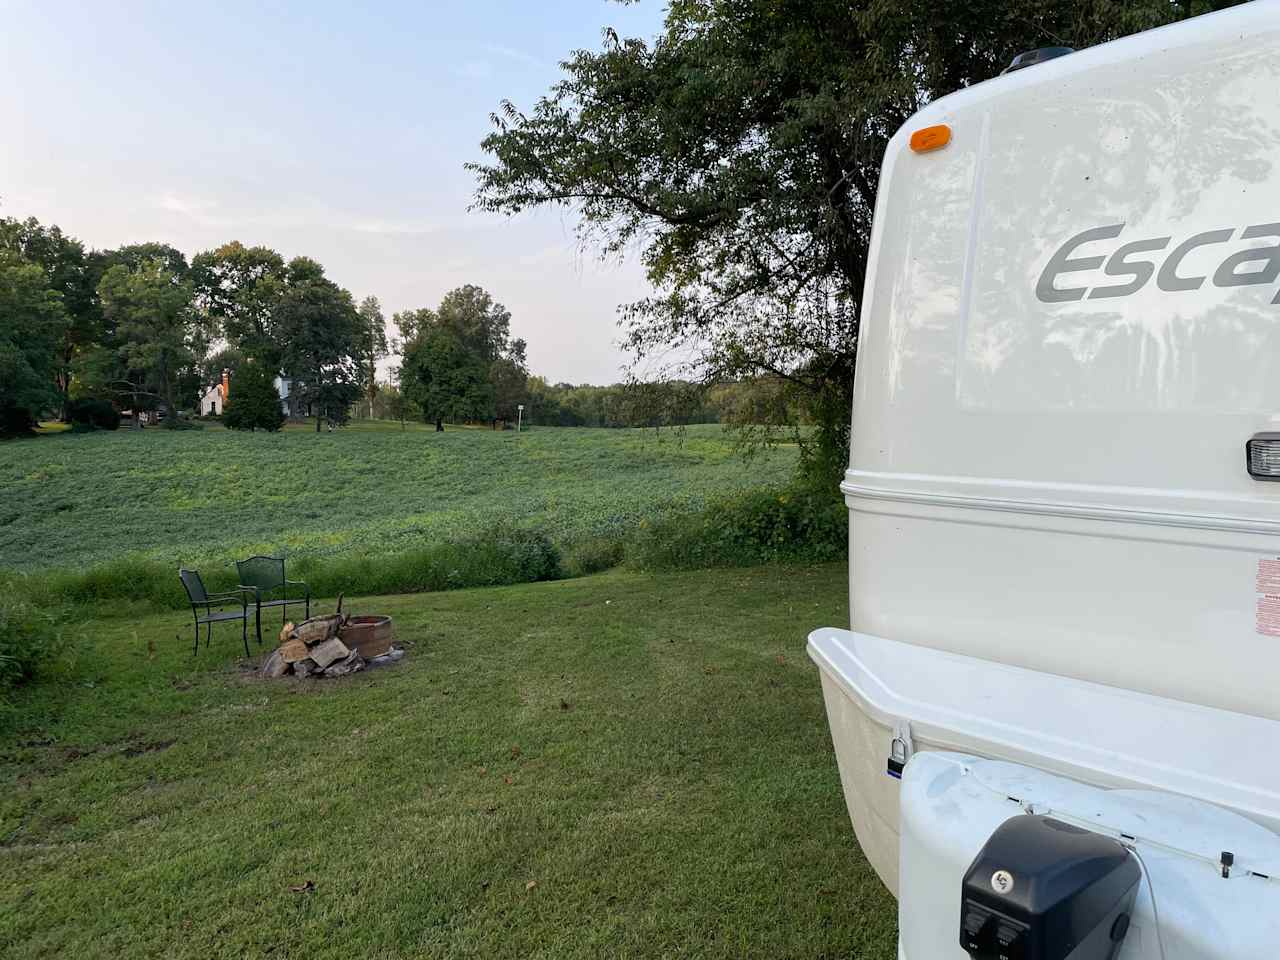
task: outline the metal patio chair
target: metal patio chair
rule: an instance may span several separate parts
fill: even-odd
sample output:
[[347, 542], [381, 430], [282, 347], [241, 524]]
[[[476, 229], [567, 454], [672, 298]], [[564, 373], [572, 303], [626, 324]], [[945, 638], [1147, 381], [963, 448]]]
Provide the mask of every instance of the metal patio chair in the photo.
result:
[[[200, 630], [202, 624], [206, 626], [206, 650], [210, 644], [213, 623], [240, 620], [242, 624], [242, 637], [246, 658], [250, 655], [247, 639], [247, 598], [242, 590], [210, 595], [206, 590], [201, 577], [197, 571], [180, 568], [179, 576], [191, 604], [195, 629], [193, 656], [198, 655]], [[236, 603], [240, 608], [238, 612], [234, 610], [213, 610]], [[199, 614], [202, 607], [205, 611], [204, 615]]]
[[[310, 592], [306, 582], [286, 580], [284, 559], [279, 557], [255, 556], [245, 560], [235, 562], [240, 588], [252, 594], [254, 600], [257, 641], [261, 645], [261, 612], [263, 608], [282, 607], [282, 627], [287, 619], [287, 607], [291, 605], [304, 604], [305, 618], [309, 618]], [[303, 596], [288, 597], [289, 586], [302, 588]], [[278, 597], [270, 596], [277, 590], [282, 594]]]

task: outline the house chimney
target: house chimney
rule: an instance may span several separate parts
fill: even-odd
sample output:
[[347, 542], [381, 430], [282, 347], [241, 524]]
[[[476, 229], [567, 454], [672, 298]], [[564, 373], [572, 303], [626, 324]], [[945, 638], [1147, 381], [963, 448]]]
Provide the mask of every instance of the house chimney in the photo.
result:
[[221, 386], [222, 400], [224, 407], [227, 402], [229, 391], [229, 370], [225, 368], [222, 372], [222, 379]]

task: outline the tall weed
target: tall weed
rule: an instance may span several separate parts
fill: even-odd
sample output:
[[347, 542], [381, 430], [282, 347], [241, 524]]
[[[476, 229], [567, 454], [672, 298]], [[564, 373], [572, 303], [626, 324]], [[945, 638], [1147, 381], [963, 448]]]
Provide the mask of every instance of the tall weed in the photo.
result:
[[33, 678], [43, 669], [67, 653], [73, 645], [73, 633], [59, 615], [26, 600], [9, 596], [0, 598], [0, 693]]
[[705, 507], [642, 525], [628, 551], [628, 558], [641, 568], [659, 570], [748, 565], [783, 562], [821, 562], [847, 557], [847, 512], [842, 502], [828, 494], [797, 488], [759, 490], [712, 499]]

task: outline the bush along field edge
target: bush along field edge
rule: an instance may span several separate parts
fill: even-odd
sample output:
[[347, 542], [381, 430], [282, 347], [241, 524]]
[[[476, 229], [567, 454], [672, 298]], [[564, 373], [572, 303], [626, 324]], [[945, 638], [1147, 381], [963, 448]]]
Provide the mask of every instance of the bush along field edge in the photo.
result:
[[[507, 522], [493, 525], [466, 537], [390, 554], [358, 553], [340, 557], [302, 557], [289, 561], [289, 577], [307, 582], [313, 598], [399, 594], [546, 581], [582, 576], [623, 565], [644, 571], [656, 571], [839, 560], [847, 556], [847, 516], [843, 503], [827, 494], [792, 485], [723, 495], [697, 506], [668, 509], [617, 534], [558, 544], [542, 531]], [[117, 612], [186, 609], [187, 602], [172, 565], [154, 559], [127, 557], [83, 570], [0, 571], [0, 692], [27, 680], [74, 649], [75, 621]], [[235, 568], [226, 563], [200, 569], [210, 593], [236, 587]]]

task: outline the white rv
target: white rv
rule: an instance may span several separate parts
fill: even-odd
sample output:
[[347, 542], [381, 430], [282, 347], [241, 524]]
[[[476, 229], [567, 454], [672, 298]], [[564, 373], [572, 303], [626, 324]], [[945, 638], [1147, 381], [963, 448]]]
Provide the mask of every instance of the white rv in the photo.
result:
[[899, 900], [901, 960], [1280, 958], [1280, 482], [1280, 378], [1280, 3], [1263, 0], [1016, 70], [929, 104], [892, 139], [884, 158], [864, 301], [849, 469], [842, 485], [849, 515], [851, 629], [822, 629], [811, 635], [849, 813], [864, 853]]

